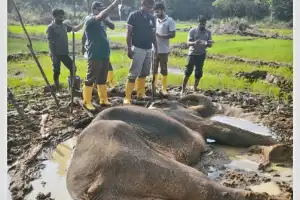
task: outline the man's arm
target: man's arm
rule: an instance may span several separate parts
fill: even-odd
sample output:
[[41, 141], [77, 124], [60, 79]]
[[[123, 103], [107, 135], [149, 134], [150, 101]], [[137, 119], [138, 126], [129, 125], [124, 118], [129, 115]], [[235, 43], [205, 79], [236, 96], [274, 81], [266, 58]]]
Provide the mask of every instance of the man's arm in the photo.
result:
[[176, 31], [172, 31], [167, 34], [156, 34], [157, 37], [166, 39], [170, 39], [175, 38], [176, 34]]
[[47, 33], [48, 44], [49, 46], [50, 53], [52, 57], [55, 55], [55, 34], [53, 28], [49, 26], [47, 29], [46, 33]]
[[95, 18], [97, 20], [102, 21], [106, 18], [108, 17], [109, 12], [113, 10], [114, 8], [118, 6], [119, 3], [120, 5], [121, 0], [114, 0], [114, 2], [109, 6], [98, 14]]
[[75, 32], [77, 32], [82, 29], [84, 25], [84, 21], [79, 24], [79, 25], [72, 27], [72, 31]]
[[176, 34], [176, 27], [175, 23], [173, 19], [170, 19], [169, 22], [169, 28], [168, 32], [169, 30], [168, 34], [157, 34], [158, 37], [166, 39], [170, 39], [175, 38]]
[[212, 46], [212, 34], [210, 31], [208, 37], [208, 42], [206, 46], [206, 47], [211, 48]]
[[155, 52], [157, 52], [157, 45], [156, 30], [156, 20], [153, 16], [153, 36], [152, 34], [153, 38], [153, 43]]
[[157, 50], [157, 42], [156, 33], [156, 29], [154, 29], [153, 32], [153, 43], [155, 51]]
[[194, 41], [194, 37], [193, 30], [192, 28], [189, 32], [188, 37], [188, 43], [187, 41], [188, 46], [195, 46], [197, 43], [197, 41]]
[[128, 18], [127, 23], [127, 31], [126, 38], [127, 48], [130, 49], [132, 48], [132, 34], [133, 28], [135, 25], [135, 15], [132, 13], [131, 13]]
[[108, 17], [102, 22], [104, 22], [106, 26], [112, 30], [116, 29], [115, 28], [115, 24], [111, 21], [109, 17]]
[[87, 35], [83, 34], [82, 39], [82, 54], [84, 54], [86, 50], [85, 47], [86, 40], [86, 36]]
[[133, 26], [132, 26], [128, 24], [127, 27], [127, 31], [126, 38], [127, 48], [130, 49], [132, 48], [132, 32]]

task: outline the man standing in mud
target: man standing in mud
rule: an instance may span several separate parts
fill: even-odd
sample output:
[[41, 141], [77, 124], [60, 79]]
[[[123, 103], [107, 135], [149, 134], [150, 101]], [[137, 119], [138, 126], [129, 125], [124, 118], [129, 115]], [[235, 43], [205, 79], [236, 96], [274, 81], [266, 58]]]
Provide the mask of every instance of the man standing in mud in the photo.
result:
[[212, 35], [210, 31], [206, 29], [206, 18], [203, 16], [199, 16], [198, 19], [199, 24], [198, 27], [193, 28], [189, 31], [188, 38], [189, 51], [188, 56], [188, 63], [185, 70], [185, 75], [182, 86], [182, 90], [181, 94], [183, 95], [185, 94], [186, 86], [195, 66], [195, 76], [194, 91], [198, 91], [198, 86], [203, 74], [203, 68], [204, 62], [206, 58], [206, 48], [208, 48], [212, 47]]
[[[102, 11], [97, 15], [91, 15], [86, 18], [84, 25], [84, 32], [86, 39], [88, 66], [86, 78], [83, 89], [83, 103], [85, 107], [89, 110], [96, 110], [92, 103], [92, 98], [93, 86], [96, 82], [99, 97], [100, 101], [100, 105], [104, 106], [108, 106], [111, 104], [108, 100], [106, 83], [109, 66], [110, 51], [110, 47], [105, 30], [104, 29], [101, 22], [107, 18], [109, 12], [116, 8], [121, 1], [119, 0], [115, 0], [112, 4]], [[101, 10], [100, 6], [94, 6], [94, 9]], [[100, 3], [94, 3], [97, 5]]]
[[155, 32], [156, 25], [156, 21], [154, 17], [151, 13], [154, 5], [154, 0], [141, 0], [141, 6], [140, 10], [130, 13], [127, 23], [127, 44], [128, 58], [132, 59], [125, 91], [126, 95], [123, 103], [126, 105], [131, 104], [131, 95], [134, 88], [134, 84], [136, 83], [137, 98], [145, 98], [145, 82], [146, 78], [150, 73], [151, 64], [152, 56], [152, 43], [154, 46], [154, 52], [156, 55], [157, 48]]
[[46, 32], [48, 41], [50, 54], [52, 62], [53, 68], [53, 79], [55, 87], [57, 92], [59, 92], [60, 86], [59, 80], [60, 72], [61, 62], [68, 68], [70, 72], [70, 76], [71, 76], [73, 68], [73, 62], [69, 55], [68, 44], [68, 37], [67, 32], [71, 32], [72, 31], [76, 32], [77, 28], [78, 27], [74, 27], [74, 28], [63, 23], [64, 17], [64, 11], [61, 9], [55, 8], [57, 9], [53, 9], [52, 13], [54, 20], [48, 27]]
[[163, 2], [157, 2], [154, 7], [154, 11], [157, 17], [156, 22], [156, 27], [157, 49], [157, 54], [154, 61], [154, 65], [153, 74], [155, 77], [155, 88], [157, 88], [158, 76], [158, 67], [160, 66], [161, 70], [162, 80], [162, 93], [163, 95], [167, 95], [167, 88], [168, 62], [168, 58], [170, 51], [170, 39], [175, 37], [176, 31], [176, 26], [174, 20], [166, 15], [165, 12], [165, 6]]
[[[101, 11], [105, 9], [105, 7], [104, 3], [99, 1], [96, 1], [92, 3], [92, 14], [90, 14], [90, 16], [94, 16], [98, 15]], [[109, 68], [107, 80], [111, 88], [114, 88], [116, 84], [115, 85], [113, 70], [111, 63], [110, 61], [109, 63]], [[107, 27], [114, 31], [115, 27], [114, 23], [110, 20], [109, 16], [103, 20], [102, 22], [101, 20], [101, 25], [102, 25], [105, 32], [107, 31]], [[83, 55], [87, 58], [86, 45], [86, 36], [87, 35], [83, 34], [82, 39], [82, 51]], [[81, 27], [80, 30], [83, 26], [84, 22], [83, 22]], [[89, 16], [87, 16], [85, 20], [89, 18]]]

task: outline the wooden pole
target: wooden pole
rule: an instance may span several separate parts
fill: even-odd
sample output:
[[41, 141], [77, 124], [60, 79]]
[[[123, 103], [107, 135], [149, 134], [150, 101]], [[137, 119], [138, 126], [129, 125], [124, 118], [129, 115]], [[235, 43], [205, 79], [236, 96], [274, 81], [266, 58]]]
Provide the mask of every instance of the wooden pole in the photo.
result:
[[154, 101], [156, 89], [155, 82], [154, 66], [154, 52], [152, 52], [152, 74], [153, 72], [152, 81], [152, 101]]
[[75, 73], [76, 68], [75, 63], [75, 34], [76, 33], [72, 32], [73, 53], [73, 65], [71, 77], [71, 98], [70, 109], [70, 113], [73, 113], [74, 93], [74, 86], [76, 71]]
[[46, 76], [42, 67], [39, 62], [37, 57], [33, 49], [32, 42], [30, 37], [25, 27], [23, 22], [22, 17], [16, 4], [14, 0], [12, 0], [13, 5], [17, 12], [19, 20], [24, 31], [28, 39], [29, 44], [27, 44], [28, 49], [29, 49], [31, 54], [37, 65], [46, 83], [50, 90], [51, 94], [53, 97], [58, 108], [60, 108], [58, 99], [56, 97], [55, 93], [52, 88]]
[[7, 88], [8, 99], [10, 102], [16, 109], [18, 113], [25, 122], [29, 124], [32, 124], [30, 120], [29, 119], [25, 117], [25, 113], [24, 112], [20, 107], [17, 102], [16, 99], [15, 99], [13, 94], [9, 88]]

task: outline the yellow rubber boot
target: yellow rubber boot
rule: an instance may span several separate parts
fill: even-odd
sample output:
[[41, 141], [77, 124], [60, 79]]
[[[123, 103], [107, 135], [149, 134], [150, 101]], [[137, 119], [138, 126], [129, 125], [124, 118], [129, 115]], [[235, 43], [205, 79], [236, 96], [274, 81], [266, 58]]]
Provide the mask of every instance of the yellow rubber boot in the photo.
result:
[[92, 104], [92, 97], [93, 87], [91, 86], [92, 87], [88, 86], [84, 86], [83, 89], [83, 103], [84, 105], [87, 109], [92, 111], [96, 109], [95, 108]]
[[108, 101], [107, 88], [106, 84], [102, 85], [97, 85], [98, 93], [100, 101], [100, 105], [105, 106], [109, 106], [112, 104]]
[[107, 81], [108, 81], [110, 88], [114, 88], [116, 85], [115, 81], [114, 80], [114, 75], [113, 71], [108, 71]]
[[126, 105], [131, 105], [131, 96], [134, 89], [134, 87], [135, 83], [132, 83], [127, 80], [125, 92], [125, 96], [123, 104]]
[[167, 95], [168, 94], [167, 89], [167, 76], [162, 76], [162, 91], [163, 95]]
[[137, 98], [144, 98], [146, 97], [145, 92], [145, 78], [137, 78], [136, 80], [136, 84]]

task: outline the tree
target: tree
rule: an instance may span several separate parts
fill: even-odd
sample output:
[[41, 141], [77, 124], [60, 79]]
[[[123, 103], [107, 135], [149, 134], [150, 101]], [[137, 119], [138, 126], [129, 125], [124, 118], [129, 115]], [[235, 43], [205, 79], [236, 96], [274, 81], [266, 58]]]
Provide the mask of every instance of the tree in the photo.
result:
[[273, 5], [274, 13], [276, 19], [280, 20], [289, 21], [293, 19], [293, 0], [274, 0], [272, 1]]

